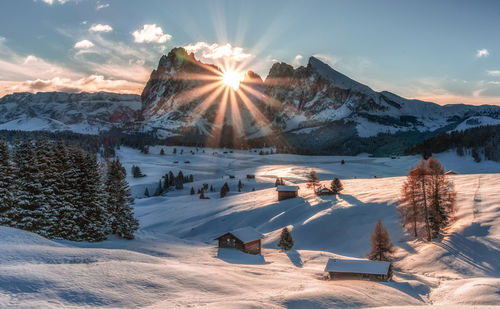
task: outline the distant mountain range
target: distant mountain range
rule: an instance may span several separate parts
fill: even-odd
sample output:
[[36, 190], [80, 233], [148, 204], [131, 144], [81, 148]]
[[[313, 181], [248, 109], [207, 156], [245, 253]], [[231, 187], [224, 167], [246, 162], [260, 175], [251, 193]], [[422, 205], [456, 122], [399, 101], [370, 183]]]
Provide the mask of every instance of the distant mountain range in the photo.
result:
[[212, 87], [214, 80], [220, 79], [221, 69], [213, 65], [202, 63], [182, 48], [174, 48], [160, 59], [157, 69], [153, 70], [141, 96], [106, 93], [81, 93], [77, 94], [61, 93], [17, 93], [0, 98], [0, 129], [22, 129], [70, 130], [85, 133], [94, 133], [114, 126], [151, 133], [161, 138], [168, 138], [177, 143], [217, 145], [239, 147], [271, 145], [290, 152], [354, 154], [365, 151], [376, 152], [380, 148], [385, 153], [393, 151], [397, 152], [428, 137], [454, 130], [489, 124], [500, 124], [500, 106], [474, 106], [459, 104], [442, 106], [434, 103], [406, 99], [386, 91], [378, 92], [338, 72], [315, 57], [310, 57], [307, 66], [295, 68], [285, 63], [274, 63], [264, 81], [254, 72], [247, 72], [239, 90], [224, 106], [223, 93]]

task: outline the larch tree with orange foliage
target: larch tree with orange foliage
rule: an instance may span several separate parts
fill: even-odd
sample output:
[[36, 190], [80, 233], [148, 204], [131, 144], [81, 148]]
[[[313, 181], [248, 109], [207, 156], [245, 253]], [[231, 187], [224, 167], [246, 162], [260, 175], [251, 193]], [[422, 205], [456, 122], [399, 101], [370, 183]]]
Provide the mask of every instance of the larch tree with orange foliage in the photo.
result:
[[451, 221], [455, 212], [456, 194], [453, 184], [446, 176], [444, 172], [444, 168], [437, 159], [431, 157], [427, 160], [421, 159], [417, 167], [410, 169], [402, 189], [402, 196], [398, 209], [402, 219], [402, 223], [403, 227], [412, 233], [414, 237], [418, 237], [422, 234], [425, 234], [425, 238], [429, 241], [439, 236], [443, 230]]
[[371, 249], [367, 256], [368, 259], [378, 261], [386, 261], [390, 262], [392, 258], [393, 253], [395, 251], [391, 240], [389, 234], [387, 230], [382, 223], [383, 222], [379, 219], [376, 224], [373, 232], [371, 236]]
[[306, 184], [307, 188], [313, 188], [313, 191], [316, 192], [316, 186], [319, 186], [320, 182], [315, 170], [311, 170], [309, 174], [307, 176], [307, 182]]

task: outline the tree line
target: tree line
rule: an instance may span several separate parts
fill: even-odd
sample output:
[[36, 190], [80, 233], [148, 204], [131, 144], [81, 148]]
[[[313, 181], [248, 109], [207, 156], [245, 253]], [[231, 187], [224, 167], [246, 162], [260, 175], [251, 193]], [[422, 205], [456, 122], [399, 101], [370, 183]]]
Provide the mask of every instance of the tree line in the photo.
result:
[[450, 133], [444, 133], [426, 140], [416, 145], [405, 150], [405, 154], [422, 154], [427, 158], [433, 153], [440, 153], [452, 149], [456, 149], [457, 155], [462, 156], [468, 151], [474, 158], [476, 162], [481, 161], [480, 153], [482, 152], [485, 158], [489, 160], [500, 161], [500, 125], [492, 125], [490, 126], [480, 126], [461, 131], [454, 131]]
[[47, 136], [38, 136], [34, 141], [30, 138], [17, 139], [12, 142], [12, 147], [9, 147], [5, 139], [0, 139], [0, 224], [9, 226], [37, 233], [45, 237], [78, 241], [104, 241], [108, 235], [113, 234], [126, 239], [132, 239], [139, 223], [134, 217], [132, 208], [133, 200], [130, 196], [129, 186], [125, 179], [127, 173], [117, 158], [104, 166], [100, 165], [95, 154], [73, 144], [67, 145], [60, 139], [53, 141]]

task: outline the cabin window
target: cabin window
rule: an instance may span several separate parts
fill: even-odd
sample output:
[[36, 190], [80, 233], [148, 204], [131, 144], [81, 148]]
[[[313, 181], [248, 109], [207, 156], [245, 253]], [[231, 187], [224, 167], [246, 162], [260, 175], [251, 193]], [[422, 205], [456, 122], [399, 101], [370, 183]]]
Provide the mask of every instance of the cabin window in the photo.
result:
[[228, 247], [234, 248], [235, 246], [235, 240], [230, 238], [227, 238], [226, 241], [227, 248]]

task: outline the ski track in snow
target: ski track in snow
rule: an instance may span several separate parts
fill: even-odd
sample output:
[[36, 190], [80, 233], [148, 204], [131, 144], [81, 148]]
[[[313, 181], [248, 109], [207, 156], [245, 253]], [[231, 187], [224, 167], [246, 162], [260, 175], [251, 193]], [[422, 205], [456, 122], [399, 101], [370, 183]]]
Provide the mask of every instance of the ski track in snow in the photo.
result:
[[[177, 155], [172, 154], [173, 147], [165, 147], [166, 156], [159, 156], [160, 147], [151, 147], [149, 156], [136, 150], [123, 147], [117, 152], [128, 173], [132, 165], [139, 165], [147, 177], [135, 179], [127, 176], [136, 199], [135, 212], [141, 224], [135, 240], [125, 241], [114, 237], [99, 243], [52, 241], [31, 233], [0, 226], [0, 307], [30, 308], [51, 307], [91, 307], [212, 308], [315, 308], [411, 306], [432, 305], [455, 309], [458, 305], [485, 305], [489, 308], [500, 303], [500, 205], [500, 164], [488, 161], [475, 164], [469, 156], [460, 158], [450, 152], [436, 155], [446, 167], [460, 173], [451, 177], [456, 187], [458, 206], [457, 219], [442, 238], [430, 243], [414, 240], [401, 230], [396, 207], [406, 171], [419, 162], [416, 156], [394, 159], [369, 157], [365, 155], [354, 157], [317, 157], [277, 154], [263, 156], [245, 151], [224, 154], [224, 149], [198, 151], [194, 148], [177, 147]], [[323, 270], [328, 258], [346, 256], [363, 259], [369, 248], [369, 237], [378, 218], [382, 219], [397, 247], [394, 279], [386, 283], [350, 280], [323, 281]], [[228, 249], [218, 250], [213, 239], [226, 231], [245, 226], [252, 226], [264, 234], [262, 256], [254, 256]], [[141, 198], [145, 188], [154, 189], [162, 175], [171, 170], [176, 174], [181, 168], [185, 176], [193, 173], [195, 181], [184, 185], [183, 191], [169, 191], [164, 197]], [[313, 167], [326, 186], [333, 177], [342, 178], [345, 190], [337, 196], [315, 196], [305, 185], [305, 174]], [[298, 185], [300, 197], [278, 202], [274, 186], [275, 177], [283, 177], [286, 183]], [[290, 229], [295, 241], [295, 248], [287, 253], [279, 251], [276, 245], [281, 229], [286, 226]], [[200, 188], [204, 182], [213, 185], [217, 192], [205, 194], [211, 199], [201, 201], [197, 195], [189, 195], [190, 187]], [[218, 189], [227, 181], [231, 190], [226, 198], [220, 199]], [[244, 182], [242, 193], [235, 192], [239, 178]], [[246, 174], [255, 174], [256, 179], [246, 179]]]

